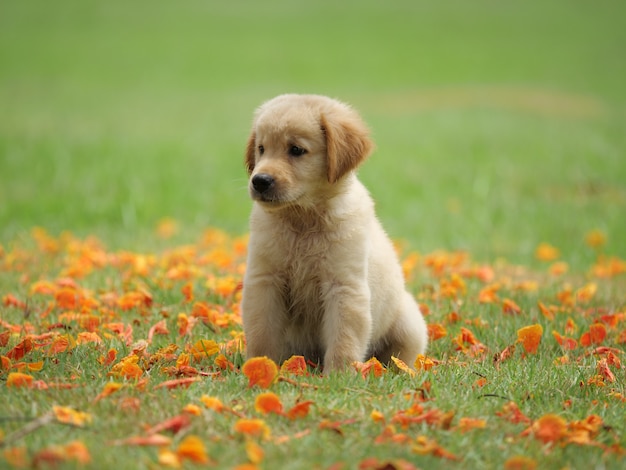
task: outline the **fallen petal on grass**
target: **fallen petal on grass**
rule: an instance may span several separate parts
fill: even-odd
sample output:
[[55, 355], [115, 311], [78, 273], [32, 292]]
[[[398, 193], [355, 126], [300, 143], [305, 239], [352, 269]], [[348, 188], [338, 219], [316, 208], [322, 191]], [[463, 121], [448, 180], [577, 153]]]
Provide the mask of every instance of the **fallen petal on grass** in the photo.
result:
[[[439, 253], [414, 256], [405, 264], [428, 322], [429, 349], [409, 363], [394, 356], [384, 365], [375, 357], [351, 365], [344, 373], [328, 374], [304, 356], [292, 356], [279, 365], [265, 356], [244, 360], [245, 340], [241, 326], [241, 280], [245, 267], [245, 243], [211, 230], [199, 244], [175, 247], [159, 255], [108, 251], [100, 244], [63, 236], [56, 239], [39, 231], [40, 243], [48, 249], [42, 271], [57, 266], [52, 274], [23, 276], [24, 264], [11, 264], [29, 252], [3, 252], [0, 262], [17, 280], [3, 296], [3, 314], [0, 320], [0, 377], [5, 383], [4, 399], [24, 416], [2, 416], [0, 465], [92, 465], [104, 451], [115, 461], [117, 454], [132, 455], [149, 466], [176, 468], [198, 465], [235, 468], [276, 466], [276, 454], [297, 456], [314, 444], [331, 453], [339, 442], [361, 443], [359, 460], [334, 459], [326, 468], [372, 467], [413, 468], [406, 460], [381, 458], [393, 451], [470, 465], [489, 461], [504, 468], [537, 469], [546, 452], [565, 468], [568, 454], [605, 464], [626, 454], [621, 418], [626, 399], [621, 389], [626, 328], [626, 304], [615, 296], [618, 271], [597, 272], [600, 267], [621, 265], [604, 257], [582, 276], [573, 266], [556, 274], [555, 262], [538, 271], [521, 266], [475, 263], [467, 253]], [[24, 449], [19, 441], [36, 433], [53, 444]], [[58, 427], [68, 427], [77, 434], [75, 441], [57, 443]], [[479, 442], [492, 453], [482, 457], [468, 442]], [[28, 414], [37, 409], [51, 410], [30, 418]], [[554, 399], [556, 388], [567, 398]], [[553, 333], [544, 339], [544, 328]], [[529, 455], [517, 455], [522, 447]]]
[[249, 381], [248, 387], [252, 387], [257, 385], [261, 388], [269, 388], [275, 381], [278, 375], [278, 367], [272, 360], [266, 357], [255, 357], [257, 358], [252, 358], [245, 362], [242, 368], [242, 372], [248, 377]]
[[527, 326], [518, 330], [517, 334], [518, 336], [518, 342], [521, 342], [526, 352], [530, 354], [534, 354], [537, 352], [542, 336], [543, 332], [543, 328], [539, 323], [534, 325]]

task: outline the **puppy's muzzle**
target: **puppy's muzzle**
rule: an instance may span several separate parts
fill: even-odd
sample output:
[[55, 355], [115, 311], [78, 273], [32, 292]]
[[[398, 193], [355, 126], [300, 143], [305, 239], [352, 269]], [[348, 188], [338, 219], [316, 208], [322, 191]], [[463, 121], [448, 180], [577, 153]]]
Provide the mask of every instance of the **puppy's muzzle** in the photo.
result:
[[257, 194], [262, 198], [269, 195], [272, 191], [276, 184], [275, 180], [270, 174], [261, 173], [254, 176], [251, 181], [252, 187]]

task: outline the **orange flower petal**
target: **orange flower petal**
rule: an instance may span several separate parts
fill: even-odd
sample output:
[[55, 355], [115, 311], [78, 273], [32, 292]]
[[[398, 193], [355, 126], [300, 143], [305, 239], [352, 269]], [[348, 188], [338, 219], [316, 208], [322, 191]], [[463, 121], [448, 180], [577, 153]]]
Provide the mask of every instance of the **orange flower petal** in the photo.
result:
[[96, 402], [114, 393], [124, 386], [124, 384], [115, 382], [109, 382], [104, 386], [102, 391], [101, 392], [95, 399]]
[[220, 349], [218, 344], [213, 340], [202, 339], [196, 342], [192, 347], [190, 352], [192, 353], [195, 359], [200, 359], [204, 357], [209, 357], [219, 353]]
[[302, 418], [307, 416], [309, 412], [310, 406], [314, 403], [311, 401], [304, 401], [298, 403], [288, 410], [286, 414], [289, 418], [293, 420], [298, 418]]
[[189, 435], [182, 440], [176, 452], [181, 459], [186, 459], [196, 463], [208, 463], [209, 459], [203, 442], [198, 436], [193, 435]]
[[181, 414], [161, 422], [146, 430], [146, 433], [150, 435], [160, 433], [164, 431], [169, 431], [175, 434], [186, 428], [191, 425], [191, 419], [189, 415], [185, 414]]
[[92, 422], [92, 417], [89, 413], [78, 411], [68, 407], [60, 406], [53, 406], [53, 412], [57, 421], [61, 423], [70, 424], [77, 426], [83, 426]]
[[428, 327], [428, 335], [430, 341], [435, 341], [447, 336], [447, 331], [445, 327], [440, 324], [436, 323], [434, 324], [428, 324], [427, 329]]
[[262, 388], [267, 388], [273, 384], [278, 374], [278, 367], [272, 360], [266, 357], [255, 357], [246, 361], [242, 367], [242, 371], [249, 380], [249, 388], [257, 385]]
[[165, 381], [156, 386], [155, 389], [162, 388], [172, 389], [180, 387], [188, 388], [192, 384], [201, 380], [199, 377], [187, 377], [185, 378], [177, 379]]
[[530, 423], [531, 421], [528, 417], [523, 414], [515, 402], [509, 402], [503, 406], [502, 411], [496, 412], [496, 415], [501, 417], [507, 420], [512, 423]]
[[17, 387], [15, 388], [24, 387], [30, 387], [33, 383], [34, 377], [30, 375], [18, 372], [13, 372], [8, 375], [6, 383], [6, 387]]
[[182, 466], [180, 457], [174, 452], [168, 449], [163, 448], [159, 450], [158, 457], [158, 463], [165, 467], [178, 468]]
[[65, 454], [68, 459], [74, 460], [81, 464], [85, 465], [91, 462], [91, 456], [88, 449], [84, 443], [80, 441], [76, 440], [69, 443], [64, 446]]
[[523, 345], [527, 353], [533, 354], [536, 353], [542, 338], [543, 330], [542, 326], [539, 324], [536, 324], [528, 326], [522, 328], [517, 331], [518, 338], [518, 342], [522, 342]]
[[29, 463], [28, 454], [26, 447], [13, 447], [4, 449], [2, 454], [7, 463], [15, 468], [25, 468], [29, 467]]
[[147, 436], [132, 436], [123, 440], [113, 442], [117, 445], [140, 446], [150, 446], [161, 447], [168, 446], [172, 443], [172, 438], [161, 434], [154, 434]]
[[521, 312], [521, 307], [515, 302], [512, 299], [506, 298], [502, 301], [502, 309], [504, 313], [509, 314], [520, 314]]
[[435, 365], [435, 361], [432, 359], [422, 354], [419, 354], [416, 359], [414, 365], [415, 369], [418, 370], [424, 370], [426, 371], [431, 369]]
[[76, 340], [76, 344], [79, 345], [90, 343], [102, 344], [102, 340], [98, 334], [94, 332], [85, 331], [78, 333]]
[[553, 261], [557, 259], [560, 255], [559, 250], [553, 246], [547, 243], [542, 243], [537, 246], [535, 252], [535, 256], [538, 260], [543, 261]]
[[498, 291], [502, 286], [498, 283], [486, 286], [479, 291], [478, 300], [481, 303], [494, 303], [498, 302], [499, 298], [497, 294]]
[[535, 470], [537, 467], [537, 462], [530, 457], [520, 456], [515, 456], [508, 459], [504, 464], [504, 470]]
[[164, 335], [169, 335], [169, 331], [167, 327], [166, 321], [163, 319], [158, 322], [150, 328], [148, 335], [148, 343], [152, 342], [153, 337], [155, 334]]
[[247, 419], [243, 418], [236, 421], [234, 427], [234, 431], [246, 435], [259, 437], [268, 438], [270, 434], [270, 430], [264, 420], [258, 419]]
[[307, 370], [305, 358], [302, 356], [296, 356], [294, 355], [282, 364], [280, 370], [281, 373], [287, 373], [298, 376], [303, 376], [307, 374]]
[[536, 439], [541, 441], [545, 444], [558, 442], [560, 440], [567, 434], [567, 424], [566, 420], [559, 416], [554, 414], [548, 414], [541, 417], [531, 425], [529, 429]]
[[61, 288], [56, 292], [55, 297], [56, 306], [61, 309], [71, 310], [76, 308], [78, 302], [76, 289], [70, 288]]
[[247, 440], [245, 446], [246, 454], [251, 463], [256, 465], [260, 464], [263, 460], [264, 456], [264, 452], [262, 448], [257, 443], [252, 440]]
[[616, 379], [608, 364], [608, 362], [606, 358], [602, 358], [597, 364], [597, 368], [598, 372], [602, 377], [610, 382], [615, 382]]
[[607, 336], [607, 333], [605, 325], [601, 323], [595, 323], [590, 326], [590, 339], [592, 344], [601, 344]]
[[255, 409], [259, 412], [265, 414], [272, 413], [279, 414], [279, 415], [283, 413], [283, 406], [281, 401], [279, 397], [275, 394], [271, 392], [266, 392], [268, 393], [263, 393], [257, 396], [255, 402]]
[[487, 423], [485, 419], [471, 418], [464, 417], [459, 419], [458, 428], [461, 432], [466, 432], [475, 429], [484, 429]]
[[234, 364], [228, 360], [226, 356], [223, 354], [218, 354], [214, 360], [214, 363], [219, 369], [224, 370], [234, 370]]
[[606, 234], [602, 231], [598, 229], [594, 229], [589, 232], [585, 235], [585, 241], [587, 245], [593, 248], [598, 248], [605, 245], [607, 239]]
[[211, 396], [205, 395], [203, 395], [200, 399], [205, 406], [209, 409], [211, 409], [218, 412], [222, 412], [225, 408], [222, 402], [219, 398]]
[[371, 374], [375, 377], [380, 377], [385, 371], [384, 366], [374, 357], [373, 357], [364, 363], [356, 362], [353, 365], [356, 371], [361, 373], [362, 377], [364, 378]]
[[553, 330], [552, 334], [553, 336], [559, 344], [561, 346], [565, 349], [568, 350], [573, 350], [577, 348], [578, 344], [576, 340], [575, 339], [562, 336], [557, 332]]
[[405, 362], [400, 359], [393, 356], [391, 358], [392, 361], [399, 370], [405, 373], [410, 375], [412, 377], [416, 375], [416, 374], [415, 370], [410, 368]]
[[121, 367], [111, 370], [110, 375], [121, 377], [128, 379], [137, 379], [143, 375], [143, 371], [135, 362], [125, 361], [116, 365]]
[[589, 283], [576, 291], [576, 298], [578, 302], [585, 303], [589, 302], [595, 295], [597, 291], [597, 283]]
[[431, 439], [425, 436], [418, 436], [415, 443], [412, 447], [413, 452], [422, 455], [432, 455], [440, 458], [444, 458], [450, 460], [459, 460], [459, 457], [453, 454], [442, 447], [433, 439]]
[[58, 336], [54, 339], [49, 348], [48, 353], [50, 355], [54, 355], [63, 352], [72, 350], [76, 346], [76, 342], [71, 335], [65, 335], [61, 336]]
[[25, 338], [18, 344], [11, 349], [11, 350], [6, 353], [6, 357], [12, 360], [17, 361], [21, 359], [33, 349], [34, 345], [30, 338]]
[[186, 406], [181, 410], [185, 413], [195, 416], [201, 416], [202, 412], [202, 410], [198, 405], [189, 403], [191, 404], [184, 405]]
[[24, 363], [24, 362], [16, 364], [13, 367], [17, 368], [19, 372], [23, 369], [27, 369], [30, 371], [39, 371], [43, 369], [44, 362], [42, 361], [36, 361], [38, 362], [28, 363]]

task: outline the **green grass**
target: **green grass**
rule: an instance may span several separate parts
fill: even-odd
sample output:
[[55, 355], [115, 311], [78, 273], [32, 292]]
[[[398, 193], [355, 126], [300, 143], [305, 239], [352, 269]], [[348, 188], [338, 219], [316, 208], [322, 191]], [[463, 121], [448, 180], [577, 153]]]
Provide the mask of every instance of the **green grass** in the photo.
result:
[[[0, 418], [5, 450], [23, 449], [25, 462], [39, 462], [49, 449], [79, 440], [89, 450], [94, 468], [153, 468], [160, 456], [156, 448], [114, 444], [134, 436], [147, 436], [147, 429], [181, 414], [187, 405], [197, 405], [198, 414], [190, 414], [189, 425], [177, 433], [162, 431], [172, 442], [166, 447], [175, 451], [187, 436], [199, 436], [210, 459], [221, 469], [248, 462], [246, 447], [250, 439], [265, 451], [259, 468], [326, 468], [340, 464], [349, 469], [374, 457], [382, 462], [398, 458], [422, 467], [450, 465], [460, 468], [501, 468], [511, 457], [522, 455], [551, 468], [569, 465], [575, 468], [622, 468], [626, 438], [623, 419], [626, 392], [623, 368], [610, 364], [615, 380], [604, 377], [604, 386], [597, 382], [601, 361], [610, 359], [606, 353], [594, 354], [595, 346], [611, 347], [615, 358], [623, 359], [624, 316], [623, 277], [583, 279], [576, 271], [564, 277], [548, 274], [548, 270], [494, 265], [494, 278], [488, 282], [475, 279], [476, 262], [469, 258], [460, 264], [443, 254], [443, 271], [433, 272], [428, 256], [409, 270], [409, 285], [429, 313], [428, 323], [442, 325], [448, 334], [432, 342], [428, 354], [437, 365], [413, 376], [391, 368], [379, 378], [347, 372], [327, 377], [312, 369], [306, 377], [283, 375], [291, 380], [274, 383], [269, 390], [280, 398], [286, 411], [300, 401], [313, 401], [309, 415], [293, 420], [255, 410], [255, 400], [264, 390], [248, 386], [248, 379], [239, 369], [243, 362], [238, 350], [226, 343], [242, 331], [237, 321], [239, 295], [217, 290], [212, 280], [239, 280], [243, 253], [234, 248], [241, 242], [212, 233], [193, 244], [150, 255], [109, 250], [64, 234], [59, 240], [34, 235], [35, 240], [17, 244], [2, 256], [3, 311], [1, 332], [7, 343], [0, 350], [4, 357], [13, 356], [16, 345], [30, 336], [36, 346], [22, 358], [13, 358], [2, 372], [4, 405]], [[590, 445], [569, 444], [566, 437], [554, 443], [543, 443], [527, 433], [530, 423], [513, 423], [498, 414], [512, 401], [532, 423], [555, 413], [571, 425], [595, 415], [603, 425], [591, 434]], [[212, 355], [190, 363], [196, 370], [212, 373], [213, 377], [198, 376], [198, 382], [169, 390], [160, 385], [179, 376], [171, 370], [198, 339], [214, 339], [235, 369], [219, 370]], [[189, 335], [179, 333], [180, 314], [191, 316], [198, 302], [233, 315], [234, 321], [219, 328], [215, 322], [197, 323]], [[89, 413], [93, 420], [82, 428], [53, 422], [27, 432], [29, 423], [46, 415], [56, 404]], [[537, 353], [526, 353], [517, 340], [519, 328], [539, 323], [544, 331]], [[234, 429], [239, 418], [262, 419], [272, 434], [265, 438], [246, 438]], [[77, 341], [85, 331], [95, 331], [103, 343], [84, 342], [61, 352], [51, 352], [52, 341], [66, 335]], [[449, 419], [401, 425], [397, 417], [417, 404], [423, 408], [409, 416], [431, 412]], [[418, 439], [425, 436], [459, 459], [449, 462], [436, 455], [416, 452]], [[124, 292], [149, 291], [153, 303], [125, 310], [121, 301]], [[606, 324], [607, 338], [589, 348], [580, 338], [596, 321]], [[127, 357], [138, 357], [139, 378], [117, 375], [115, 367]], [[65, 306], [59, 295], [71, 275], [77, 285], [69, 290], [81, 300], [82, 307]], [[483, 353], [458, 348], [458, 339], [464, 327], [474, 334]], [[582, 343], [571, 352], [560, 348], [551, 331], [573, 337]], [[498, 282], [498, 300], [492, 303], [478, 302], [479, 290]], [[232, 412], [207, 409], [201, 400], [204, 395], [218, 397]], [[19, 370], [40, 384], [36, 388], [10, 386]], [[105, 326], [112, 321], [133, 329], [127, 342]], [[512, 298], [522, 310], [518, 315], [504, 314], [501, 300]], [[151, 326], [164, 319], [168, 331], [147, 342]], [[100, 401], [96, 398], [111, 381], [124, 387]], [[494, 364], [493, 357], [514, 344], [517, 348], [510, 358]], [[575, 294], [590, 282], [598, 288], [588, 300]], [[538, 302], [558, 308], [553, 319], [540, 314]], [[464, 419], [484, 420], [483, 428], [462, 430]], [[194, 300], [186, 303], [181, 290], [188, 283], [193, 286]], [[557, 294], [571, 288], [575, 299], [571, 304]], [[110, 365], [101, 362], [111, 348], [118, 354]], [[40, 370], [19, 369], [19, 363], [34, 364], [43, 363]], [[170, 357], [159, 356], [161, 348], [176, 345]], [[39, 280], [52, 281], [49, 292], [41, 291]], [[89, 316], [97, 322], [90, 330], [84, 321]], [[10, 294], [26, 305], [12, 306]], [[617, 315], [614, 327], [603, 315]], [[382, 414], [383, 422], [372, 419], [373, 411]], [[568, 322], [573, 321], [577, 330], [567, 333]], [[74, 461], [66, 456], [68, 469]], [[454, 281], [454, 290], [444, 287]]]
[[[552, 329], [564, 334], [568, 317], [577, 323], [576, 340], [601, 314], [625, 312], [624, 274], [606, 280], [589, 273], [599, 253], [585, 244], [586, 233], [597, 228], [608, 237], [601, 253], [626, 259], [626, 115], [624, 6], [615, 2], [558, 1], [509, 3], [496, 1], [310, 2], [92, 2], [64, 0], [59, 2], [4, 2], [0, 10], [0, 298], [12, 294], [29, 303], [27, 309], [0, 305], [0, 320], [16, 326], [30, 321], [38, 335], [60, 322], [74, 338], [83, 328], [56, 306], [45, 316], [51, 297], [29, 292], [34, 281], [62, 279], [77, 253], [92, 253], [78, 241], [94, 235], [101, 240], [107, 261], [76, 281], [94, 297], [146, 287], [154, 296], [154, 305], [144, 312], [115, 310], [110, 320], [133, 324], [133, 340], [146, 339], [149, 327], [165, 317], [171, 334], [156, 337], [148, 353], [172, 342], [183, 348], [190, 340], [177, 334], [176, 315], [191, 312], [180, 293], [181, 282], [166, 277], [173, 256], [194, 269], [195, 294], [236, 312], [236, 299], [222, 298], [205, 286], [209, 275], [241, 277], [239, 256], [224, 270], [202, 260], [214, 247], [201, 240], [206, 227], [217, 227], [235, 236], [246, 234], [249, 209], [243, 153], [253, 110], [263, 101], [286, 91], [328, 94], [354, 104], [371, 127], [378, 149], [359, 173], [374, 197], [382, 223], [410, 251], [465, 250], [475, 263], [495, 266], [501, 297], [512, 297], [523, 310], [519, 316], [502, 315], [501, 304], [479, 304], [475, 297], [484, 284], [465, 276], [468, 290], [456, 300], [438, 296], [441, 278], [428, 270], [421, 258], [409, 287], [432, 310], [428, 322], [445, 324], [449, 336], [433, 343], [428, 355], [443, 363], [413, 378], [390, 371], [381, 378], [351, 376], [297, 379], [319, 389], [279, 382], [271, 387], [287, 407], [299, 400], [314, 400], [310, 415], [298, 421], [264, 416], [275, 437], [310, 429], [310, 434], [283, 444], [260, 442], [266, 453], [260, 467], [325, 468], [342, 461], [350, 469], [368, 457], [406, 459], [420, 467], [499, 468], [513, 455], [527, 455], [548, 468], [621, 468], [624, 460], [595, 448], [570, 445], [550, 447], [520, 434], [527, 426], [508, 422], [494, 414], [512, 400], [533, 420], [554, 412], [571, 422], [597, 413], [607, 426], [595, 437], [600, 444], [626, 446], [622, 403], [609, 392], [624, 393], [624, 369], [613, 369], [618, 381], [605, 387], [583, 386], [596, 372], [598, 359], [582, 347], [569, 353], [571, 363], [556, 367], [553, 361], [564, 354], [551, 336]], [[214, 395], [246, 416], [257, 417], [253, 402], [258, 393], [238, 371], [170, 392], [155, 387], [168, 377], [160, 365], [143, 373], [151, 380], [143, 393], [131, 385], [97, 404], [93, 400], [111, 378], [97, 360], [111, 346], [123, 357], [131, 350], [114, 336], [100, 346], [82, 345], [65, 354], [47, 355], [45, 347], [30, 352], [25, 362], [45, 361], [42, 371], [32, 372], [36, 381], [78, 383], [78, 388], [37, 390], [1, 386], [0, 440], [26, 424], [5, 418], [36, 419], [57, 403], [92, 413], [95, 421], [85, 429], [49, 424], [5, 447], [25, 447], [30, 460], [46, 447], [78, 439], [88, 446], [94, 461], [107, 468], [154, 468], [156, 449], [107, 445], [177, 414], [204, 394]], [[414, 453], [411, 444], [373, 443], [384, 427], [369, 417], [376, 409], [388, 420], [411, 405], [405, 396], [427, 386], [432, 389], [424, 408], [455, 412], [451, 430], [419, 423], [403, 431], [413, 440], [425, 434], [462, 459], [459, 464]], [[188, 434], [199, 435], [219, 469], [246, 462], [245, 440], [233, 430], [235, 416], [204, 411], [174, 440], [173, 447]], [[516, 341], [519, 327], [540, 322], [545, 330], [538, 354], [522, 357], [520, 349], [497, 369], [490, 357]], [[599, 291], [589, 303], [565, 307], [552, 321], [540, 315], [536, 301], [559, 306], [556, 295], [570, 285], [574, 290], [595, 281]], [[535, 259], [534, 250], [541, 241], [556, 246], [571, 269], [563, 278], [548, 274], [549, 266]], [[451, 343], [462, 325], [472, 330], [489, 351], [485, 358], [465, 358]], [[143, 276], [117, 261], [127, 252], [156, 257]], [[43, 250], [29, 233], [34, 226], [43, 226], [60, 246], [57, 254]], [[212, 338], [223, 343], [236, 325], [217, 332], [197, 324], [191, 339]], [[164, 216], [178, 220], [178, 234], [166, 239], [155, 236], [155, 228]], [[462, 417], [486, 419], [488, 427], [463, 433], [455, 429]], [[610, 330], [604, 345], [617, 346], [624, 321]], [[525, 279], [539, 281], [539, 291], [519, 291], [514, 286]], [[4, 356], [26, 333], [14, 333], [0, 352]], [[121, 411], [126, 398], [139, 398], [139, 410]], [[324, 420], [343, 423], [340, 432], [318, 428]], [[446, 324], [447, 314], [458, 311], [461, 322]], [[480, 376], [488, 381], [484, 387], [472, 386]], [[204, 370], [213, 369], [210, 361], [198, 365]]]

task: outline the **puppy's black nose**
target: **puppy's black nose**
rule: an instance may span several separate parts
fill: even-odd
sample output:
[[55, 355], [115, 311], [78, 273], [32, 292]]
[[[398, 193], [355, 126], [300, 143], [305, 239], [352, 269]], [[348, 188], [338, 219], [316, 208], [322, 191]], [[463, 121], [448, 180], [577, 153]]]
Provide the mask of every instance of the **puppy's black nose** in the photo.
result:
[[268, 174], [261, 173], [256, 175], [252, 178], [252, 185], [255, 191], [259, 193], [263, 193], [270, 189], [270, 188], [274, 186], [275, 181], [273, 177]]

